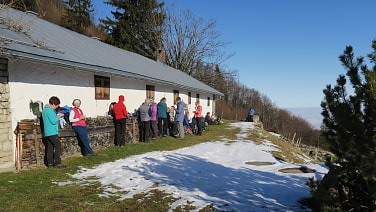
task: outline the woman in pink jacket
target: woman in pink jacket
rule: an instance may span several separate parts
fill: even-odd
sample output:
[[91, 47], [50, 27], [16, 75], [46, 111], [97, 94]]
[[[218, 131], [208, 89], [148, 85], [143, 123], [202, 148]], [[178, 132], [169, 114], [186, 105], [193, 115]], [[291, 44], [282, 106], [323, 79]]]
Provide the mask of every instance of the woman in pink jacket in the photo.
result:
[[77, 99], [74, 99], [72, 103], [74, 107], [72, 109], [70, 113], [69, 119], [72, 124], [72, 127], [74, 130], [76, 132], [80, 147], [81, 147], [81, 151], [84, 156], [95, 156], [98, 154], [94, 152], [90, 146], [88, 138], [87, 128], [86, 121], [85, 122], [86, 117], [80, 107], [81, 105], [81, 100]]
[[152, 135], [152, 139], [156, 139], [158, 135], [158, 116], [157, 112], [158, 104], [156, 104], [152, 99], [151, 101], [152, 105], [150, 106], [151, 114], [150, 118], [151, 124]]
[[192, 112], [196, 115], [194, 117], [196, 120], [196, 122], [198, 130], [197, 135], [201, 136], [202, 134], [202, 120], [201, 122], [202, 114], [202, 106], [198, 103], [200, 102], [196, 102], [195, 105], [195, 111]]

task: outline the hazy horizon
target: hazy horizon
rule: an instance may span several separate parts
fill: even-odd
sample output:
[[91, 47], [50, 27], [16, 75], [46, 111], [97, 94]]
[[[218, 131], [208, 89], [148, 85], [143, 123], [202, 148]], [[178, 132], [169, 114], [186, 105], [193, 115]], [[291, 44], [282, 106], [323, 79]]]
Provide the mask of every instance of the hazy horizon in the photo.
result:
[[320, 129], [321, 124], [323, 119], [321, 114], [322, 110], [322, 108], [320, 107], [296, 107], [292, 108], [284, 108], [287, 110], [292, 114], [296, 116], [298, 116], [304, 119], [309, 123], [316, 129]]

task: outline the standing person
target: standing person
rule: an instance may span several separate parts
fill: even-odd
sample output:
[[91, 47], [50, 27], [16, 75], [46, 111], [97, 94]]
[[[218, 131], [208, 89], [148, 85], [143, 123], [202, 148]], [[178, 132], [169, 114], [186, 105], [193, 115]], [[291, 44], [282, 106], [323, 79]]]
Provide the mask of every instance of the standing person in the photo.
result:
[[154, 101], [155, 100], [151, 99], [151, 104], [150, 108], [151, 112], [150, 120], [151, 124], [151, 128], [152, 136], [151, 134], [152, 139], [156, 139], [158, 136], [158, 116], [157, 112], [158, 108], [158, 104], [154, 103]]
[[114, 104], [113, 111], [113, 112], [115, 116], [115, 145], [121, 147], [125, 146], [125, 135], [126, 123], [126, 119], [128, 115], [128, 113], [124, 104], [124, 96], [120, 94], [118, 103]]
[[94, 152], [90, 146], [88, 137], [86, 121], [85, 122], [86, 117], [80, 107], [81, 105], [81, 100], [77, 99], [74, 99], [72, 103], [74, 107], [72, 109], [69, 115], [69, 120], [71, 123], [73, 128], [77, 135], [78, 141], [80, 145], [81, 148], [81, 152], [83, 156], [95, 156], [98, 154]]
[[168, 129], [169, 133], [168, 133], [169, 135], [174, 137], [175, 135], [176, 128], [175, 117], [175, 108], [174, 106], [170, 106], [172, 107], [168, 108]]
[[251, 107], [248, 111], [248, 115], [246, 121], [251, 122], [253, 122], [253, 115], [255, 114], [255, 110], [252, 108]]
[[66, 166], [61, 163], [61, 154], [62, 150], [60, 141], [58, 135], [58, 127], [59, 119], [65, 114], [59, 113], [56, 114], [55, 110], [57, 109], [60, 104], [59, 98], [53, 95], [49, 100], [49, 104], [47, 104], [42, 112], [43, 125], [44, 129], [44, 134], [46, 142], [46, 148], [47, 148], [46, 152], [47, 166], [57, 168], [66, 168]]
[[163, 97], [158, 104], [157, 110], [158, 112], [158, 124], [159, 136], [167, 137], [167, 131], [168, 125], [167, 118], [168, 108], [166, 103], [166, 99], [167, 98]]
[[140, 106], [139, 111], [141, 124], [140, 135], [140, 142], [145, 142], [145, 143], [149, 142], [150, 122], [151, 111], [150, 110], [150, 99], [146, 98], [144, 103]]
[[184, 115], [185, 103], [180, 99], [182, 98], [178, 97], [176, 99], [177, 108], [175, 110], [176, 112], [175, 119], [179, 133], [177, 139], [183, 139], [184, 137], [184, 126], [183, 128]]
[[200, 136], [202, 135], [202, 120], [201, 122], [202, 115], [202, 106], [198, 103], [200, 102], [195, 102], [195, 111], [193, 111], [195, 115], [194, 116], [195, 120], [196, 118], [196, 122], [198, 130], [197, 135]]

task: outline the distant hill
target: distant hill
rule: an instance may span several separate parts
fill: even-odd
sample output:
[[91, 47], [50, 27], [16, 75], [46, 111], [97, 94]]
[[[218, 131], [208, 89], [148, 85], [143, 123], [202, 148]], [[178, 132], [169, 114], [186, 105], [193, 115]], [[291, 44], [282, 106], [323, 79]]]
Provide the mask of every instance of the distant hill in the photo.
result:
[[292, 113], [292, 114], [300, 117], [304, 119], [309, 123], [316, 129], [320, 129], [320, 127], [322, 123], [322, 119], [323, 119], [321, 114], [322, 110], [320, 107], [308, 107], [306, 108], [284, 108], [287, 110]]

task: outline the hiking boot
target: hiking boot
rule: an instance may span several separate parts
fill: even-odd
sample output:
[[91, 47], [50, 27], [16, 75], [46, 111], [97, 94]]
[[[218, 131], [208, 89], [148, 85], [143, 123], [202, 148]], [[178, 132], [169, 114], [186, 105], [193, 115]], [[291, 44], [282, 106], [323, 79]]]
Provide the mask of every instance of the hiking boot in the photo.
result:
[[55, 165], [54, 168], [66, 168], [66, 166], [62, 164], [57, 164], [59, 165]]
[[[97, 156], [99, 154], [94, 152], [89, 154], [83, 155], [86, 156]], [[118, 146], [121, 147], [123, 146]]]

